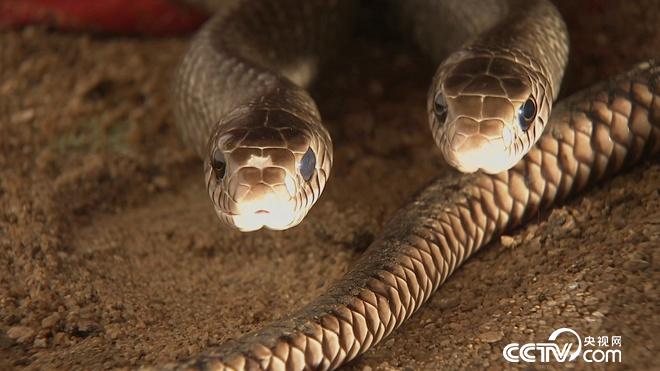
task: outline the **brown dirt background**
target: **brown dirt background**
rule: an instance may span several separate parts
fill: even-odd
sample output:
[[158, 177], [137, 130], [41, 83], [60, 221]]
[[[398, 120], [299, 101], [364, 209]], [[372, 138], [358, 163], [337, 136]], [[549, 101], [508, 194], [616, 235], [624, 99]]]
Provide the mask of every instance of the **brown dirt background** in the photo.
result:
[[[424, 111], [425, 93], [434, 67], [406, 43], [357, 39], [347, 61], [327, 73], [313, 91], [335, 142], [336, 163], [322, 199], [299, 227], [283, 232], [238, 233], [220, 227], [203, 187], [200, 162], [177, 138], [167, 93], [173, 68], [188, 38], [148, 39], [60, 33], [38, 27], [0, 34], [0, 369], [91, 369], [132, 367], [185, 358], [277, 319], [314, 298], [347, 270], [397, 208], [417, 189], [446, 168], [430, 139]], [[554, 328], [571, 327], [584, 336], [622, 335], [624, 367], [631, 369], [659, 368], [660, 300], [660, 163], [655, 159], [572, 201], [513, 234], [513, 242], [492, 244], [461, 268], [420, 312], [381, 344], [352, 363], [348, 369], [369, 370], [506, 367], [500, 351], [508, 342], [544, 341]], [[572, 53], [564, 94], [626, 69], [660, 51], [660, 5], [658, 1], [564, 1], [558, 3], [571, 31]]]

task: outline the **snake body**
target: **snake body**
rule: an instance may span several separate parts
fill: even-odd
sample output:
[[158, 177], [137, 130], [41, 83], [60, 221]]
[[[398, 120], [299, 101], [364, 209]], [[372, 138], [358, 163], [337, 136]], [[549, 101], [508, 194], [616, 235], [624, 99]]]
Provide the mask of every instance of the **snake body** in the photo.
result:
[[[456, 24], [434, 35], [433, 15], [438, 13], [438, 4], [429, 0], [409, 0], [400, 6], [410, 32], [437, 59], [452, 53], [438, 69], [429, 93], [429, 118], [434, 135], [449, 162], [467, 172], [480, 168], [487, 172], [442, 177], [424, 189], [383, 228], [383, 232], [347, 274], [316, 300], [288, 317], [192, 359], [166, 368], [221, 369], [335, 369], [375, 345], [412, 315], [464, 261], [497, 236], [520, 225], [530, 217], [643, 159], [660, 151], [660, 66], [654, 61], [559, 103], [548, 120], [567, 55], [565, 29], [554, 8], [545, 1], [479, 1], [484, 19], [473, 20], [461, 3], [470, 4], [469, 0], [446, 2]], [[282, 230], [298, 223], [320, 195], [330, 170], [332, 147], [316, 106], [304, 87], [316, 72], [319, 61], [338, 36], [326, 30], [350, 24], [353, 2], [341, 0], [279, 1], [229, 1], [198, 34], [182, 63], [177, 76], [177, 121], [186, 139], [204, 159], [209, 192], [221, 220], [247, 231], [265, 226]], [[489, 152], [508, 142], [518, 152], [501, 156]], [[483, 154], [499, 158], [493, 167], [477, 159]], [[292, 199], [293, 203], [266, 210], [264, 205]], [[259, 215], [258, 220], [240, 220], [244, 211]], [[528, 115], [527, 101], [534, 100], [534, 115]], [[526, 148], [532, 148], [521, 161], [508, 159], [523, 156]], [[478, 149], [484, 142], [490, 151]], [[447, 32], [456, 26], [456, 36]]]
[[270, 370], [333, 369], [354, 358], [380, 341], [411, 316], [454, 271], [480, 248], [502, 233], [515, 228], [538, 213], [648, 157], [655, 157], [660, 151], [660, 64], [652, 61], [584, 92], [578, 93], [557, 105], [541, 138], [523, 159], [510, 170], [496, 174], [473, 173], [457, 177], [442, 177], [424, 189], [388, 222], [382, 235], [373, 243], [350, 271], [324, 294], [291, 316], [183, 363], [167, 367], [186, 369], [266, 369]]
[[568, 38], [565, 24], [556, 8], [549, 1], [456, 0], [442, 1], [424, 0], [398, 1], [403, 22], [407, 24], [417, 42], [439, 65], [429, 91], [428, 102], [429, 121], [433, 136], [448, 163], [464, 173], [482, 170], [489, 173], [496, 173], [514, 166], [539, 138], [547, 122], [554, 100], [557, 96], [568, 56]]
[[[246, 232], [260, 228], [283, 229], [298, 225], [319, 197], [329, 176], [332, 162], [332, 143], [315, 104], [305, 88], [315, 76], [321, 62], [334, 52], [342, 35], [350, 30], [356, 7], [354, 0], [256, 1], [235, 0], [223, 3], [194, 39], [178, 70], [175, 85], [177, 123], [184, 138], [204, 160], [207, 189], [218, 216], [225, 223]], [[568, 40], [565, 25], [555, 7], [546, 0], [448, 0], [441, 2], [430, 0], [412, 0], [393, 4], [412, 36], [440, 63], [429, 93], [429, 120], [433, 135], [449, 163], [462, 171], [471, 172], [480, 169], [492, 173], [508, 169], [516, 163], [538, 139], [547, 121], [553, 101], [557, 94], [568, 54]], [[478, 16], [468, 10], [481, 9]]]
[[204, 159], [207, 188], [220, 221], [248, 232], [265, 226], [272, 229], [284, 229], [297, 225], [321, 194], [332, 165], [332, 144], [328, 133], [321, 123], [320, 115], [315, 103], [304, 88], [315, 74], [324, 56], [333, 52], [331, 47], [350, 22], [354, 2], [345, 0], [333, 1], [286, 1], [230, 1], [223, 3], [196, 36], [178, 68], [175, 84], [175, 106], [176, 120], [185, 140]]

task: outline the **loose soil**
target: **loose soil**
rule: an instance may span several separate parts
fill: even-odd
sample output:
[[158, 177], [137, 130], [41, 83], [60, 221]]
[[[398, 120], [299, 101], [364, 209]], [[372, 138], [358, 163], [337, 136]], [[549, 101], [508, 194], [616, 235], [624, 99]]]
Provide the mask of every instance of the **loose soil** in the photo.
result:
[[[323, 196], [301, 225], [288, 231], [243, 234], [223, 228], [216, 219], [203, 184], [200, 161], [180, 141], [174, 125], [168, 90], [174, 66], [189, 38], [134, 38], [62, 33], [40, 28], [0, 33], [0, 369], [81, 369], [128, 368], [186, 358], [280, 318], [318, 295], [345, 272], [380, 231], [386, 220], [419, 188], [439, 173], [448, 171], [430, 137], [425, 114], [425, 95], [434, 67], [410, 45], [396, 40], [357, 38], [345, 60], [326, 72], [313, 91], [335, 143], [335, 168]], [[660, 365], [660, 291], [660, 162], [655, 159], [593, 189], [485, 249], [460, 269], [417, 314], [392, 335], [346, 368], [360, 370], [391, 370], [508, 367], [500, 352], [510, 342], [544, 341], [555, 328], [571, 327], [584, 336], [622, 336], [623, 364], [630, 369], [651, 369]], [[660, 51], [660, 5], [658, 1], [564, 1], [558, 3], [571, 31], [572, 54], [562, 96], [623, 70]], [[546, 368], [564, 368], [555, 362]]]

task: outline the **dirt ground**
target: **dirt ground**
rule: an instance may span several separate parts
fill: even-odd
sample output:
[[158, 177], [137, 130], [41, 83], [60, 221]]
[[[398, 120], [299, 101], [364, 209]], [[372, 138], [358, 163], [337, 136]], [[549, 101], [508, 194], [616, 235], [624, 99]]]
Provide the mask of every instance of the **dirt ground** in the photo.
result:
[[[412, 47], [398, 41], [358, 39], [347, 54], [351, 57], [326, 74], [313, 91], [335, 143], [335, 168], [323, 196], [301, 225], [289, 231], [243, 234], [223, 228], [216, 219], [203, 184], [200, 161], [178, 139], [167, 94], [173, 68], [188, 38], [148, 39], [60, 33], [40, 28], [30, 28], [0, 35], [0, 369], [81, 369], [126, 368], [185, 358], [277, 319], [314, 298], [348, 269], [392, 214], [416, 190], [446, 168], [431, 140], [424, 111], [425, 97], [433, 66]], [[508, 367], [500, 352], [510, 342], [544, 341], [555, 328], [571, 327], [583, 336], [622, 336], [623, 365], [629, 369], [656, 369], [660, 363], [660, 290], [660, 161], [654, 159], [551, 212], [504, 240], [485, 249], [458, 271], [422, 310], [391, 336], [347, 367], [356, 370], [392, 370]], [[572, 56], [562, 95], [628, 68], [660, 51], [660, 2], [564, 1], [559, 4], [571, 31]], [[568, 366], [583, 368], [589, 365], [579, 362]], [[555, 362], [545, 368], [564, 368]]]

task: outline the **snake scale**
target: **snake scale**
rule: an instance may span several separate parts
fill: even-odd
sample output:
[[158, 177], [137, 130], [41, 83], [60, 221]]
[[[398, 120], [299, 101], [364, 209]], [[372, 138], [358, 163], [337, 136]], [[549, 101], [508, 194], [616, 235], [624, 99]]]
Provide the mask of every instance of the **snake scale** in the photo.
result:
[[167, 368], [186, 369], [289, 369], [334, 369], [362, 353], [380, 341], [411, 316], [456, 269], [480, 248], [502, 233], [513, 229], [537, 214], [641, 161], [656, 156], [660, 151], [660, 63], [651, 61], [615, 78], [564, 100], [557, 105], [540, 140], [520, 162], [510, 170], [496, 174], [473, 173], [439, 178], [423, 190], [385, 225], [382, 233], [346, 275], [321, 296], [290, 316], [193, 359]]
[[[183, 363], [169, 365], [164, 368], [221, 369], [334, 369], [359, 355], [384, 338], [415, 312], [460, 264], [495, 237], [520, 225], [532, 216], [660, 150], [660, 66], [653, 61], [561, 102], [549, 117], [566, 58], [563, 48], [518, 50], [497, 46], [501, 31], [484, 36], [481, 31], [502, 28], [502, 23], [481, 19], [473, 28], [465, 27], [466, 35], [481, 35], [440, 65], [429, 94], [429, 118], [435, 138], [449, 141], [449, 147], [457, 147], [470, 142], [467, 132], [456, 146], [456, 133], [467, 130], [502, 140], [504, 136], [477, 127], [495, 116], [504, 117], [498, 125], [505, 128], [507, 120], [526, 128], [522, 140], [511, 133], [511, 140], [527, 155], [506, 171], [481, 168], [484, 172], [441, 177], [418, 194], [413, 201], [397, 213], [348, 274], [332, 286], [330, 290], [291, 316]], [[345, 19], [351, 19], [349, 1], [309, 1], [295, 8], [299, 17], [316, 15], [323, 27], [311, 26], [306, 22], [290, 25], [278, 5], [246, 7], [239, 1], [217, 13], [197, 37], [182, 64], [177, 82], [177, 96], [182, 98], [177, 108], [178, 122], [187, 141], [205, 158], [207, 184], [220, 218], [247, 231], [265, 226], [280, 230], [298, 223], [320, 194], [330, 171], [332, 146], [315, 104], [303, 88], [315, 74], [322, 52], [316, 46], [334, 42], [335, 36], [322, 31], [330, 28], [341, 29]], [[241, 210], [238, 194], [248, 201], [269, 193], [295, 199], [296, 212], [281, 204], [282, 213], [251, 205], [254, 215], [292, 216], [285, 226], [260, 220], [254, 225], [236, 223]], [[499, 12], [500, 20], [521, 17], [519, 32], [530, 31], [516, 40], [523, 44], [543, 35], [531, 26], [533, 15], [551, 14], [557, 10], [544, 1], [529, 1], [539, 13], [530, 13], [532, 8], [522, 7], [523, 11]], [[280, 35], [251, 32], [274, 19], [263, 20], [265, 13], [295, 32], [286, 35], [286, 48], [272, 48], [273, 42]], [[514, 108], [487, 115], [489, 97], [509, 100]], [[459, 119], [476, 106], [481, 112], [476, 129]], [[406, 2], [412, 6], [400, 12], [427, 13], [430, 0]], [[412, 26], [413, 37], [429, 38], [421, 17]], [[500, 92], [476, 92], [470, 87], [491, 88], [489, 81], [501, 86]], [[242, 14], [244, 22], [222, 24], [229, 14]], [[524, 83], [508, 81], [510, 76], [522, 71], [529, 77]], [[490, 68], [500, 59], [514, 63], [512, 67]], [[535, 112], [527, 123], [527, 103], [532, 98]], [[236, 183], [224, 182], [225, 172], [238, 174]], [[547, 41], [559, 45], [564, 37], [553, 34]], [[493, 55], [487, 44], [504, 54]], [[502, 74], [495, 79], [490, 76], [494, 69]], [[430, 55], [445, 51], [431, 47]], [[288, 48], [310, 52], [292, 54]], [[469, 75], [467, 82], [457, 81], [462, 75]], [[226, 72], [225, 78], [217, 78], [218, 71]], [[278, 203], [278, 196], [273, 196], [269, 203]], [[452, 155], [443, 149], [449, 163]], [[457, 67], [460, 59], [469, 63]]]
[[[298, 225], [322, 193], [332, 166], [332, 143], [315, 103], [305, 89], [326, 61], [338, 56], [338, 47], [354, 23], [357, 2], [353, 0], [270, 1], [266, 0], [246, 1], [234, 0], [223, 3], [194, 39], [178, 70], [175, 86], [176, 120], [185, 140], [204, 159], [207, 188], [219, 220], [244, 232], [262, 228], [285, 229]], [[494, 173], [508, 169], [516, 163], [538, 139], [546, 124], [553, 102], [557, 95], [568, 56], [568, 39], [565, 25], [555, 7], [548, 0], [410, 0], [391, 4], [392, 12], [400, 16], [402, 26], [439, 65], [429, 92], [429, 120], [433, 136], [449, 164], [465, 172], [483, 171]]]

